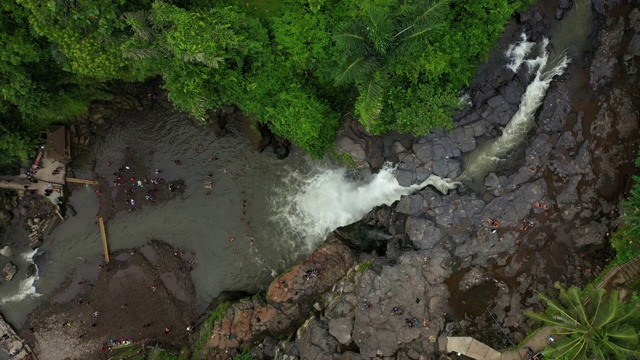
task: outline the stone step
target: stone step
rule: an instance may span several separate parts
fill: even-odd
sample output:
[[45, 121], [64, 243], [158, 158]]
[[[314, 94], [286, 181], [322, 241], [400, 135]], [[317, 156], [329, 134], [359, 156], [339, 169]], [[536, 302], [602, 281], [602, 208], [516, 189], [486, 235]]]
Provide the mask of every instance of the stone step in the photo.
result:
[[636, 261], [632, 261], [627, 264], [627, 266], [628, 268], [633, 271], [636, 275], [640, 275], [640, 263]]

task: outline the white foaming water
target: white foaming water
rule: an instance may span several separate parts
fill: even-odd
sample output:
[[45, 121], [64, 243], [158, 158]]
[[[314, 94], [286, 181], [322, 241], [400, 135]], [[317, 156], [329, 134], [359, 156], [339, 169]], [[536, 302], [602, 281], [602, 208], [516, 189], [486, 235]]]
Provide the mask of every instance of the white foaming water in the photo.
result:
[[286, 227], [292, 230], [305, 241], [309, 248], [314, 248], [332, 231], [339, 227], [351, 224], [359, 220], [376, 206], [383, 205], [389, 205], [400, 199], [402, 195], [407, 195], [430, 184], [445, 193], [460, 184], [449, 179], [445, 179], [432, 175], [422, 183], [406, 187], [400, 185], [395, 176], [395, 168], [387, 163], [378, 173], [359, 180], [349, 179], [346, 169], [329, 169], [325, 168], [317, 169], [312, 176], [296, 174], [293, 180], [297, 184], [298, 192], [288, 197], [285, 203], [278, 207], [282, 210], [278, 217], [284, 222]]
[[510, 44], [505, 54], [511, 61], [507, 66], [510, 69], [515, 73], [519, 68], [535, 44], [535, 43], [527, 41], [526, 34], [522, 33], [519, 40], [514, 44]]
[[[23, 300], [28, 297], [37, 297], [42, 295], [37, 292], [34, 284], [39, 278], [38, 269], [36, 265], [36, 270], [35, 274], [28, 278], [21, 280], [19, 287], [18, 292], [12, 295], [4, 297], [0, 300], [0, 304], [4, 305], [9, 302], [17, 302]], [[33, 259], [39, 249], [35, 249], [35, 250], [21, 254], [21, 257], [30, 264], [34, 264]]]
[[530, 73], [535, 72], [535, 76], [522, 96], [519, 108], [505, 128], [501, 136], [484, 144], [472, 153], [465, 161], [465, 170], [459, 178], [470, 184], [483, 182], [484, 178], [489, 172], [494, 170], [499, 160], [503, 158], [519, 144], [520, 144], [535, 125], [534, 114], [543, 101], [547, 91], [554, 77], [563, 73], [569, 62], [566, 53], [559, 57], [547, 68], [547, 63], [549, 59], [549, 54], [547, 50], [548, 41], [545, 37], [538, 47], [537, 57], [530, 59], [523, 59], [531, 50], [534, 44], [526, 41], [524, 34], [517, 45], [511, 45], [507, 53], [510, 57], [511, 63], [506, 66], [515, 72], [522, 63], [526, 64]]

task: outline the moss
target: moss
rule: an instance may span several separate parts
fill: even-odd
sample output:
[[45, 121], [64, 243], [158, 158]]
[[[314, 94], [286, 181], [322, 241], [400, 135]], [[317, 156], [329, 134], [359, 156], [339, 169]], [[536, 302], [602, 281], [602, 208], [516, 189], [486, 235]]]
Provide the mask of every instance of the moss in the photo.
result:
[[195, 360], [204, 358], [203, 353], [205, 350], [206, 345], [210, 337], [214, 327], [216, 321], [224, 319], [228, 310], [231, 305], [231, 302], [224, 302], [219, 305], [209, 314], [206, 321], [202, 325], [198, 331], [197, 335], [197, 339], [195, 343], [194, 350], [191, 358]]
[[232, 360], [254, 360], [254, 357], [251, 355], [249, 350], [244, 350], [243, 352], [233, 357]]
[[355, 169], [359, 168], [359, 167], [356, 162], [351, 155], [344, 151], [340, 151], [340, 152], [333, 151], [332, 153], [331, 151], [331, 157], [345, 165], [346, 167], [351, 169]]
[[144, 348], [139, 346], [132, 346], [125, 351], [116, 355], [112, 357], [109, 358], [112, 360], [145, 360], [146, 357]]
[[355, 267], [355, 271], [356, 273], [360, 273], [364, 271], [372, 266], [372, 263], [369, 261], [367, 260], [360, 263]]

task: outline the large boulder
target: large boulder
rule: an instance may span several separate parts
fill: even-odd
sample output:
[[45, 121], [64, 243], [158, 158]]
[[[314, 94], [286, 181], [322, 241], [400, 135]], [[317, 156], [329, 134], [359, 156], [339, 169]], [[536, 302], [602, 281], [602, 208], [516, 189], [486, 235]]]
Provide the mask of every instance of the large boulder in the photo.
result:
[[11, 281], [17, 272], [17, 266], [10, 262], [5, 265], [5, 266], [2, 272], [2, 273], [4, 280], [8, 282]]
[[[256, 298], [250, 299], [233, 304], [227, 311], [223, 319], [216, 321], [205, 352], [214, 358], [227, 358], [228, 351], [249, 347], [269, 335], [274, 336], [292, 330], [303, 323], [309, 312], [314, 309], [313, 304], [339, 280], [343, 277], [353, 264], [354, 260], [351, 250], [331, 234], [330, 240], [299, 264], [293, 267], [290, 271], [274, 280], [267, 291], [266, 299]], [[323, 325], [318, 328], [314, 326], [309, 336], [313, 339], [320, 339], [324, 333], [328, 334], [328, 327]], [[338, 341], [332, 340], [337, 345]]]
[[384, 160], [384, 144], [381, 138], [368, 134], [364, 128], [364, 126], [350, 116], [345, 116], [343, 120], [343, 125], [337, 135], [334, 147], [335, 152], [339, 155], [345, 154], [353, 160], [353, 165], [358, 168], [370, 168], [377, 169], [383, 166]]
[[0, 249], [0, 255], [7, 257], [11, 257], [13, 253], [11, 248], [8, 245], [1, 248]]

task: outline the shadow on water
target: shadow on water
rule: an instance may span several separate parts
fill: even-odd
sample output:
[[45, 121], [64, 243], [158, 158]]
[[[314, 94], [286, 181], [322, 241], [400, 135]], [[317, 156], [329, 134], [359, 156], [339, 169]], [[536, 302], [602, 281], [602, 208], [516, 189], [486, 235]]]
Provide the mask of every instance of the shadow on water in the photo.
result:
[[467, 316], [472, 317], [482, 317], [486, 312], [497, 293], [498, 289], [492, 281], [486, 281], [470, 288], [465, 291], [460, 291], [459, 284], [462, 279], [471, 269], [467, 268], [458, 271], [445, 280], [450, 296], [447, 306], [447, 314], [455, 320], [464, 320]]

